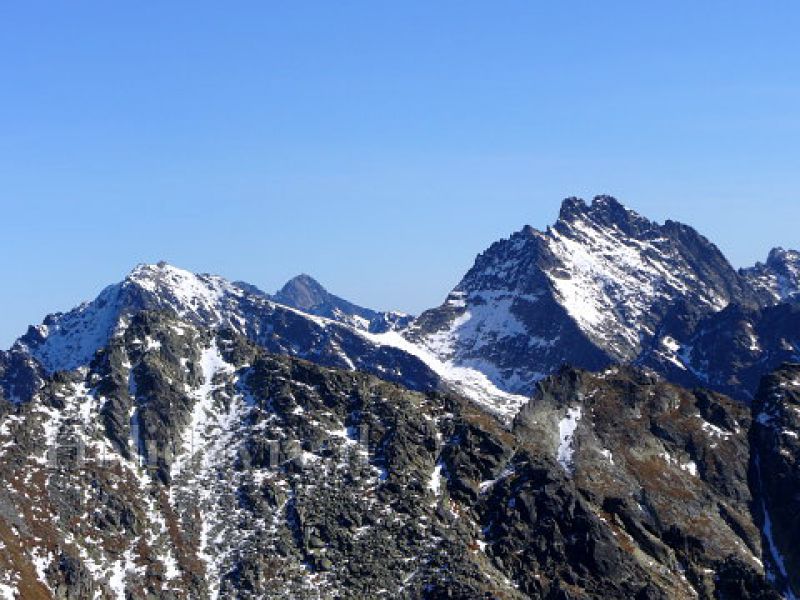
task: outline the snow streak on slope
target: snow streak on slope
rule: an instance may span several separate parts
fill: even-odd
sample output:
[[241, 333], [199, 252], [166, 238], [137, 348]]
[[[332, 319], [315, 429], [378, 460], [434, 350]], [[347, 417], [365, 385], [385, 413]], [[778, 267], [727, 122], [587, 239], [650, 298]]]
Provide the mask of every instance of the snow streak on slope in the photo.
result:
[[582, 415], [582, 408], [580, 407], [568, 408], [565, 416], [560, 420], [558, 425], [559, 437], [559, 443], [557, 453], [557, 459], [559, 463], [568, 473], [572, 471], [574, 450], [573, 445], [573, 441], [578, 422]]
[[[539, 297], [515, 295], [504, 291], [479, 291], [468, 294], [460, 293], [462, 298], [469, 297], [469, 307], [451, 322], [448, 328], [428, 335], [423, 343], [431, 352], [440, 357], [452, 358], [456, 352], [457, 346], [473, 352], [478, 352], [497, 343], [501, 338], [526, 337], [526, 344], [543, 346], [552, 345], [552, 341], [529, 336], [526, 328], [512, 309], [514, 303], [520, 300], [535, 302]], [[466, 306], [465, 300], [461, 299], [461, 307]]]
[[[177, 508], [180, 500], [192, 502], [200, 512], [202, 525], [197, 555], [205, 565], [206, 578], [211, 598], [216, 599], [219, 593], [218, 587], [222, 565], [228, 549], [219, 546], [216, 540], [224, 538], [219, 534], [231, 527], [231, 506], [225, 506], [224, 499], [232, 492], [220, 483], [220, 476], [227, 475], [227, 470], [235, 458], [237, 446], [237, 434], [243, 426], [249, 409], [243, 395], [228, 396], [222, 389], [237, 370], [224, 360], [214, 340], [210, 346], [202, 351], [200, 362], [203, 378], [201, 385], [192, 391], [195, 401], [188, 430], [182, 434], [181, 453], [172, 465], [171, 476], [174, 483], [170, 491], [170, 504]], [[228, 540], [237, 536], [225, 535]]]
[[422, 361], [445, 382], [449, 384], [458, 392], [491, 412], [508, 420], [512, 418], [523, 404], [528, 401], [527, 397], [513, 394], [503, 391], [493, 384], [485, 374], [476, 369], [457, 365], [452, 362], [443, 360], [426, 348], [409, 341], [397, 332], [392, 331], [381, 334], [370, 334], [362, 331], [363, 336], [377, 344], [395, 347], [404, 351], [418, 358]]

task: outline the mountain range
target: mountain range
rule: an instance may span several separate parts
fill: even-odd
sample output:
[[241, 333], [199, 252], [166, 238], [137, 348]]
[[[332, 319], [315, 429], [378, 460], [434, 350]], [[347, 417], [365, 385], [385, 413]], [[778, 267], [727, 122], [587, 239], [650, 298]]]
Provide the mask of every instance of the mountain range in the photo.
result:
[[30, 327], [0, 358], [0, 500], [0, 598], [395, 598], [791, 598], [800, 593], [800, 557], [794, 541], [800, 533], [800, 252], [775, 248], [763, 263], [737, 271], [713, 243], [686, 224], [650, 221], [607, 195], [590, 201], [566, 198], [556, 223], [542, 232], [528, 226], [484, 250], [442, 304], [417, 316], [365, 308], [334, 295], [307, 274], [295, 277], [274, 294], [214, 275], [194, 274], [168, 264], [139, 265], [96, 298]]

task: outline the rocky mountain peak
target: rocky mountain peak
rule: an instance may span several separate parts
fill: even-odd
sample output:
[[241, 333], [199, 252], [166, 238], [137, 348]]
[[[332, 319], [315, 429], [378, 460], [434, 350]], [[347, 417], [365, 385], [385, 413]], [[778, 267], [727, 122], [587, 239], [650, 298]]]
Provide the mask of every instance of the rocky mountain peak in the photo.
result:
[[639, 237], [650, 234], [659, 229], [658, 225], [625, 206], [618, 200], [612, 196], [606, 195], [599, 195], [594, 197], [591, 203], [587, 205], [581, 198], [568, 198], [563, 201], [559, 217], [555, 227], [558, 231], [565, 232], [575, 228], [596, 228], [600, 227], [614, 229], [627, 236]]
[[274, 295], [274, 299], [279, 302], [312, 313], [314, 308], [324, 304], [329, 301], [331, 295], [321, 284], [308, 274], [300, 274], [291, 279]]
[[585, 214], [588, 209], [586, 203], [583, 199], [576, 197], [568, 197], [563, 200], [562, 203], [559, 214], [559, 221], [570, 221], [580, 215]]
[[300, 274], [287, 282], [271, 299], [276, 302], [310, 314], [328, 318], [349, 325], [358, 329], [376, 333], [403, 328], [411, 321], [412, 317], [403, 313], [391, 311], [387, 312], [376, 311], [355, 304], [331, 293], [312, 277], [306, 274]]
[[677, 303], [698, 316], [719, 311], [732, 302], [751, 305], [756, 295], [715, 246], [689, 226], [671, 222], [661, 225], [636, 213], [611, 196], [596, 196], [590, 204], [574, 196], [563, 201], [558, 221], [543, 233], [528, 228], [494, 244], [478, 256], [473, 266], [440, 307], [426, 312], [417, 320], [409, 333], [439, 356], [456, 364], [479, 365], [502, 389], [528, 393], [534, 381], [566, 362], [593, 369], [610, 361], [634, 361], [666, 321]]
[[94, 300], [86, 302], [67, 312], [48, 315], [41, 324], [29, 328], [28, 332], [15, 343], [14, 349], [32, 355], [47, 372], [70, 370], [89, 362], [98, 348], [103, 347], [118, 328], [123, 327], [128, 316], [141, 310], [167, 310], [183, 318], [208, 327], [216, 327], [224, 321], [232, 299], [244, 297], [246, 293], [221, 277], [210, 275], [198, 275], [162, 262], [155, 264], [139, 264], [120, 282], [106, 287]]
[[765, 294], [774, 302], [782, 302], [800, 297], [800, 252], [777, 247], [771, 250], [765, 263], [758, 263], [753, 267], [743, 269], [741, 273], [755, 289]]
[[772, 266], [778, 266], [790, 262], [794, 263], [800, 261], [800, 252], [790, 249], [785, 249], [781, 247], [775, 247], [770, 251], [766, 264]]

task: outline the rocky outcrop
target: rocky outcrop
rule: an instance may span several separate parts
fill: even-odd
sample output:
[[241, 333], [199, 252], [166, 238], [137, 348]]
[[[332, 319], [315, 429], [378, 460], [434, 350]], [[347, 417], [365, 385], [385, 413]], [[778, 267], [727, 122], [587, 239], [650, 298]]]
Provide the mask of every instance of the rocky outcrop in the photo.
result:
[[754, 418], [752, 437], [754, 460], [753, 469], [758, 499], [757, 517], [763, 533], [766, 559], [773, 577], [782, 584], [790, 586], [795, 595], [800, 594], [800, 549], [797, 544], [800, 528], [800, 364], [787, 364], [764, 379], [752, 407]]

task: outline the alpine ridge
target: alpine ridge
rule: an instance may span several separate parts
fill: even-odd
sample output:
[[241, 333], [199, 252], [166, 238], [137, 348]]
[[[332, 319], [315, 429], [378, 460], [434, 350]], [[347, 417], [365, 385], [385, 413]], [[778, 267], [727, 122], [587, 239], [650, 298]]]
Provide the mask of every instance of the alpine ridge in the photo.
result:
[[307, 274], [301, 274], [291, 279], [272, 297], [274, 301], [300, 310], [304, 312], [343, 322], [358, 328], [376, 333], [380, 333], [405, 327], [414, 317], [398, 311], [379, 312], [356, 305], [329, 292], [318, 282]]
[[800, 253], [776, 247], [765, 262], [737, 271], [714, 244], [686, 224], [650, 221], [607, 195], [589, 202], [568, 197], [555, 224], [542, 231], [526, 226], [482, 252], [442, 304], [417, 316], [365, 308], [331, 293], [309, 275], [298, 275], [272, 295], [251, 284], [184, 270], [166, 263], [142, 264], [76, 309], [48, 315], [0, 356], [0, 599], [54, 599], [393, 598], [695, 599], [791, 600], [800, 594], [800, 554], [797, 550], [800, 478]]
[[[661, 226], [624, 207], [614, 197], [597, 196], [590, 205], [575, 197], [564, 200], [557, 223], [543, 232], [526, 227], [482, 253], [442, 306], [424, 313], [411, 324], [408, 336], [444, 359], [481, 369], [498, 387], [520, 393], [530, 393], [536, 381], [565, 363], [595, 369], [614, 362], [634, 362], [654, 352], [654, 342], [681, 322], [690, 326], [704, 316], [716, 313], [730, 304], [759, 307], [774, 301], [764, 288], [755, 288], [747, 278], [737, 272], [713, 244], [690, 227], [670, 220]], [[670, 355], [669, 360], [680, 361], [678, 355]]]

